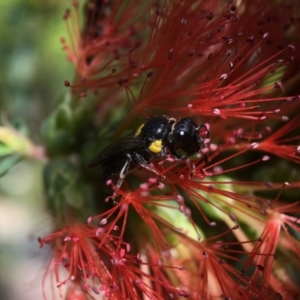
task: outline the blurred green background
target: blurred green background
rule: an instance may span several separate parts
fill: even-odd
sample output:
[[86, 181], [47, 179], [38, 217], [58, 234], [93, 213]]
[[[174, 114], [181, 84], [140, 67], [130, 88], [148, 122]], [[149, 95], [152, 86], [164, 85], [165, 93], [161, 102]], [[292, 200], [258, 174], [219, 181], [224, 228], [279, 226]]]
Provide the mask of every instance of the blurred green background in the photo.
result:
[[[40, 127], [43, 119], [52, 111], [57, 101], [63, 96], [66, 91], [63, 80], [72, 79], [74, 67], [68, 62], [59, 40], [62, 37], [68, 37], [62, 17], [66, 8], [71, 7], [71, 1], [49, 0], [0, 0], [0, 70], [1, 74], [0, 89], [0, 121], [2, 125], [7, 122], [12, 123], [17, 120], [25, 123], [28, 127], [29, 135], [36, 145], [41, 143]], [[41, 178], [42, 166], [40, 162], [26, 160], [13, 167], [5, 176], [0, 178], [0, 296], [1, 300], [12, 299], [42, 299], [41, 284], [46, 258], [45, 251], [41, 251], [35, 237], [42, 236], [50, 227], [50, 218], [44, 211], [43, 191]]]

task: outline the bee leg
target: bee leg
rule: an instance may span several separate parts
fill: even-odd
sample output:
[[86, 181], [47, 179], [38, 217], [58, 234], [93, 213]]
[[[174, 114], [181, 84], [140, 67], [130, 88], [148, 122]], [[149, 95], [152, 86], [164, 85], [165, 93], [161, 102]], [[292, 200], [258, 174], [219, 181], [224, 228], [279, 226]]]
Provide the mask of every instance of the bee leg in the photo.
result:
[[179, 154], [177, 154], [175, 150], [171, 147], [170, 146], [169, 150], [175, 160], [180, 161], [186, 161], [187, 164], [190, 170], [189, 178], [193, 177], [195, 173], [195, 165], [187, 156]]
[[144, 157], [139, 154], [135, 152], [134, 153], [134, 158], [136, 162], [137, 163], [142, 167], [150, 171], [155, 173], [156, 174], [162, 179], [163, 179], [163, 177], [159, 172], [159, 171], [154, 168], [150, 166], [144, 158]]
[[127, 159], [122, 168], [119, 174], [119, 177], [116, 183], [116, 188], [120, 188], [124, 179], [128, 173], [130, 169], [130, 164], [132, 160], [132, 158], [130, 154], [127, 154]]

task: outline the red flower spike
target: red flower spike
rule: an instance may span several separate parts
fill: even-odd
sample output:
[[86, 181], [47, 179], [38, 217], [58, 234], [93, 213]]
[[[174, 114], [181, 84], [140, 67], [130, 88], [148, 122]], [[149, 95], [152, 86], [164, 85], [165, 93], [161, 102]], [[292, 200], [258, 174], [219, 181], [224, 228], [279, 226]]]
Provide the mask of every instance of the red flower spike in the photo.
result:
[[[276, 252], [277, 247], [280, 246], [287, 250], [294, 251], [298, 258], [300, 255], [300, 243], [294, 239], [288, 231], [288, 227], [293, 229], [298, 232], [300, 231], [298, 223], [300, 223], [299, 219], [285, 214], [288, 212], [300, 213], [299, 203], [295, 203], [290, 205], [281, 206], [277, 208], [270, 208], [267, 210], [268, 220], [261, 234], [252, 251], [249, 259], [245, 265], [245, 270], [249, 268], [249, 264], [256, 263], [257, 267], [251, 277], [251, 280], [257, 281], [258, 277], [261, 277], [263, 282], [267, 282], [277, 291], [282, 295], [283, 299], [292, 299], [297, 296], [299, 291], [294, 282], [285, 276], [281, 277], [278, 274], [276, 279], [272, 271], [274, 260], [277, 257]], [[287, 235], [287, 239], [281, 236], [281, 230]]]
[[[115, 237], [108, 234], [104, 230], [101, 234], [97, 233], [97, 229], [89, 225], [78, 224], [47, 236], [40, 241], [49, 244], [53, 247], [53, 254], [43, 281], [45, 285], [45, 278], [53, 272], [56, 282], [56, 286], [67, 285], [71, 282], [84, 288], [86, 295], [90, 290], [99, 291], [99, 285], [107, 287], [110, 286], [112, 277], [106, 265], [106, 261], [110, 257], [115, 246]], [[63, 275], [62, 269], [66, 269], [68, 275], [63, 279], [61, 279], [62, 273]], [[101, 247], [97, 246], [101, 241]]]
[[[226, 299], [237, 299], [242, 297], [245, 299], [250, 299], [269, 296], [270, 298], [274, 296], [274, 292], [258, 283], [253, 282], [244, 274], [232, 267], [232, 261], [236, 262], [242, 262], [246, 252], [239, 250], [240, 243], [228, 243], [217, 240], [231, 232], [231, 229], [215, 238], [200, 243], [190, 239], [184, 235], [176, 234], [179, 242], [176, 247], [179, 259], [174, 258], [170, 258], [170, 264], [181, 264], [185, 269], [184, 273], [177, 271], [172, 277], [176, 275], [178, 281], [184, 284], [186, 290], [189, 294], [191, 299], [218, 299], [218, 297], [222, 297]], [[234, 278], [239, 278], [241, 284], [237, 284]], [[232, 230], [238, 229], [238, 227], [234, 227]]]
[[[165, 289], [170, 293], [176, 295], [207, 295], [212, 295], [211, 286], [207, 284], [214, 279], [204, 280], [205, 285], [200, 290], [188, 285], [184, 285], [184, 279], [180, 276], [178, 280], [181, 284], [179, 290], [171, 279], [176, 265], [182, 265], [173, 261], [169, 264], [172, 271], [168, 272], [168, 277], [165, 274], [167, 267], [161, 262], [156, 249], [162, 249], [169, 250], [171, 246], [167, 244], [162, 228], [177, 232], [176, 227], [156, 213], [156, 209], [165, 208], [169, 210], [179, 210], [187, 216], [191, 216], [186, 210], [184, 198], [180, 194], [176, 186], [182, 187], [206, 220], [210, 223], [199, 205], [199, 201], [210, 204], [234, 219], [238, 216], [246, 215], [249, 220], [255, 220], [261, 223], [267, 214], [267, 207], [258, 197], [250, 196], [246, 198], [240, 194], [217, 187], [213, 188], [213, 185], [238, 185], [238, 182], [203, 181], [191, 180], [188, 175], [190, 171], [188, 166], [167, 166], [163, 163], [158, 163], [156, 169], [160, 171], [166, 185], [170, 187], [173, 194], [166, 196], [153, 196], [152, 193], [161, 189], [157, 179], [151, 178], [137, 189], [132, 192], [128, 191], [116, 190], [117, 194], [122, 197], [114, 207], [98, 217], [89, 218], [89, 224], [99, 218], [100, 228], [92, 231], [93, 246], [103, 250], [110, 259], [111, 267], [104, 267], [108, 277], [103, 280], [96, 272], [101, 267], [97, 266], [94, 272], [100, 282], [105, 282], [101, 287], [107, 297], [136, 297], [136, 289], [132, 289], [132, 282], [137, 282], [140, 292], [146, 295], [163, 299], [160, 295], [164, 294]], [[261, 297], [272, 293], [266, 286], [261, 290], [260, 281], [262, 277], [265, 284], [274, 279], [270, 275], [273, 252], [254, 250], [248, 253], [252, 255], [250, 260], [245, 264], [245, 271], [251, 265], [256, 265], [257, 273], [250, 277], [243, 275], [238, 282], [249, 287], [247, 291], [235, 289], [237, 282], [230, 277], [236, 277], [240, 278], [241, 274], [229, 265], [222, 271], [218, 269], [220, 262], [215, 256], [223, 256], [216, 250], [212, 256], [210, 248], [203, 248], [204, 258], [213, 257], [213, 261], [208, 265], [204, 264], [204, 268], [201, 273], [208, 269], [216, 270], [214, 280], [217, 280], [222, 295], [234, 297], [239, 294], [250, 300], [252, 296]], [[130, 267], [130, 262], [137, 262], [136, 258], [126, 254], [124, 249], [128, 247], [128, 243], [122, 248], [125, 229], [129, 224], [128, 214], [130, 207], [133, 207], [149, 229], [149, 235], [141, 237], [141, 233], [135, 232], [138, 239], [134, 242], [154, 244], [159, 247], [153, 247], [147, 256], [147, 260], [150, 254], [158, 260], [147, 261], [147, 270], [140, 271], [136, 266]], [[87, 228], [80, 233], [74, 226], [75, 233], [64, 235], [64, 243], [81, 243], [82, 237], [89, 237]], [[73, 264], [58, 257], [57, 262], [62, 262], [67, 269]], [[192, 273], [191, 277], [191, 282], [199, 280], [199, 272]], [[194, 242], [186, 243], [188, 238], [184, 237], [182, 243], [187, 245], [190, 250]], [[177, 200], [178, 207], [166, 204], [166, 201]], [[129, 279], [120, 287], [117, 278], [125, 278]], [[93, 251], [84, 244], [81, 244], [84, 253]], [[82, 281], [87, 282], [89, 272], [83, 272]], [[53, 235], [39, 241], [43, 243], [49, 243]], [[146, 277], [151, 284], [151, 288], [140, 278]], [[81, 261], [81, 270], [90, 269], [90, 267], [85, 267], [85, 263]], [[228, 248], [225, 244], [226, 251], [225, 258], [230, 258]], [[59, 282], [59, 284], [66, 284], [71, 277]], [[158, 266], [159, 273], [155, 272], [155, 277], [150, 276]], [[111, 234], [116, 230], [120, 233], [118, 237]], [[244, 248], [247, 243], [237, 242]], [[240, 249], [232, 253], [244, 253]], [[209, 196], [202, 196], [201, 190]], [[228, 206], [233, 210], [228, 214]], [[259, 257], [265, 257], [267, 264], [263, 260]], [[94, 290], [98, 290], [96, 286], [91, 286]], [[91, 285], [85, 283], [86, 289]], [[202, 176], [213, 176], [208, 173]], [[61, 253], [66, 253], [65, 247]], [[144, 262], [138, 259], [139, 264]], [[121, 222], [121, 227], [116, 225]], [[231, 276], [226, 275], [228, 271]], [[128, 272], [132, 269], [132, 273]]]
[[[159, 249], [165, 249], [169, 247], [162, 231], [161, 226], [168, 228], [176, 229], [174, 225], [167, 221], [156, 213], [156, 209], [165, 208], [169, 209], [170, 211], [179, 209], [175, 205], [174, 207], [173, 196], [150, 196], [150, 193], [160, 188], [159, 183], [150, 178], [149, 183], [142, 184], [141, 187], [133, 192], [123, 193], [118, 194], [122, 196], [118, 203], [111, 209], [101, 215], [93, 217], [94, 221], [98, 219], [100, 220], [100, 225], [105, 219], [105, 224], [109, 221], [109, 226], [107, 226], [107, 233], [111, 233], [117, 222], [121, 222], [120, 237], [123, 237], [125, 228], [130, 220], [128, 220], [128, 213], [131, 208], [133, 208], [141, 219], [147, 226], [151, 232], [151, 236], [146, 236], [142, 239], [151, 239], [151, 242], [154, 242]], [[142, 236], [137, 231], [136, 236]], [[167, 204], [169, 200], [171, 204]]]
[[[291, 136], [291, 132], [292, 133], [296, 132], [300, 125], [300, 117], [296, 115], [296, 117], [286, 123], [280, 128], [274, 132], [269, 135], [269, 136], [259, 143], [258, 149], [271, 153], [280, 157], [284, 159], [290, 160], [296, 163], [300, 163], [300, 156], [299, 147], [300, 135], [298, 134]], [[289, 137], [286, 136], [289, 135]]]
[[[227, 150], [232, 150], [239, 151], [234, 154], [234, 156], [242, 155], [243, 153], [251, 151], [260, 151], [272, 154], [287, 160], [290, 160], [296, 163], [300, 163], [300, 150], [299, 146], [300, 136], [296, 133], [300, 125], [300, 120], [297, 116], [291, 120], [285, 121], [281, 127], [273, 132], [271, 127], [267, 126], [264, 131], [255, 131], [252, 124], [248, 125], [252, 127], [251, 131], [247, 131], [247, 125], [243, 129], [230, 131], [225, 131], [222, 138], [226, 143], [223, 144], [222, 148], [214, 149], [214, 152], [211, 156], [212, 160], [220, 154]], [[230, 157], [226, 157], [227, 162]]]
[[[166, 0], [161, 2], [123, 1], [92, 1], [86, 3], [84, 29], [79, 29], [80, 6], [73, 1], [73, 9], [64, 15], [71, 41], [69, 45], [62, 41], [64, 49], [76, 67], [75, 85], [65, 82], [79, 98], [85, 98], [89, 89], [102, 94], [94, 108], [103, 114], [113, 113], [116, 105], [128, 100], [134, 107], [121, 125], [122, 129], [139, 113], [147, 115], [170, 112], [175, 117], [191, 115], [210, 119], [206, 127], [210, 131], [214, 143], [202, 149], [202, 156], [207, 155], [208, 161], [194, 157], [181, 162], [170, 156], [163, 159], [149, 162], [159, 176], [140, 168], [135, 168], [136, 182], [130, 181], [118, 188], [109, 179], [106, 185], [114, 191], [113, 196], [99, 200], [100, 212], [88, 218], [88, 224], [80, 224], [73, 213], [68, 211], [66, 220], [75, 219], [63, 229], [38, 240], [41, 248], [50, 243], [54, 253], [45, 275], [54, 274], [57, 287], [66, 286], [66, 298], [87, 298], [91, 296], [115, 299], [181, 299], [271, 299], [290, 298], [290, 293], [297, 296], [297, 289], [288, 276], [284, 278], [276, 273], [275, 253], [277, 248], [291, 253], [298, 258], [300, 254], [299, 243], [290, 232], [290, 228], [299, 232], [299, 220], [292, 215], [299, 212], [299, 202], [288, 205], [279, 204], [280, 193], [272, 205], [254, 192], [280, 188], [282, 184], [242, 181], [235, 180], [224, 176], [230, 172], [236, 177], [240, 169], [255, 165], [259, 167], [269, 159], [268, 152], [299, 164], [299, 118], [287, 119], [293, 110], [299, 109], [298, 96], [285, 96], [291, 89], [299, 60], [299, 37], [292, 38], [294, 32], [299, 32], [300, 23], [294, 16], [300, 10], [293, 1], [253, 0], [238, 1], [229, 6], [223, 1]], [[242, 155], [258, 150], [263, 152], [262, 157], [241, 161]], [[113, 202], [114, 206], [101, 213], [101, 201]], [[279, 118], [286, 123], [282, 127], [273, 131]], [[222, 233], [217, 225], [232, 228]], [[87, 100], [76, 98], [79, 106], [85, 104]], [[289, 187], [299, 187], [299, 182], [293, 182]], [[204, 132], [199, 134], [204, 138], [209, 135]]]
[[[79, 76], [85, 76], [89, 79], [84, 85], [85, 90], [119, 86], [124, 87], [128, 98], [136, 103], [134, 112], [152, 108], [167, 111], [172, 100], [172, 110], [188, 111], [213, 116], [217, 108], [223, 118], [230, 117], [246, 118], [258, 120], [263, 116], [275, 114], [273, 109], [260, 108], [260, 103], [284, 101], [285, 97], [266, 97], [267, 94], [279, 94], [273, 86], [279, 86], [279, 81], [261, 84], [268, 81], [268, 77], [278, 69], [288, 70], [293, 68], [289, 57], [295, 48], [285, 35], [278, 36], [277, 28], [289, 23], [291, 29], [300, 25], [296, 21], [291, 24], [290, 20], [294, 13], [292, 5], [272, 5], [273, 2], [246, 1], [236, 6], [234, 11], [218, 1], [212, 1], [208, 4], [201, 1], [176, 1], [164, 1], [161, 6], [149, 4], [142, 7], [149, 13], [148, 22], [144, 20], [145, 11], [140, 8], [138, 1], [130, 1], [124, 9], [121, 17], [116, 19], [117, 12], [121, 5], [120, 1], [102, 5], [96, 1], [91, 3], [85, 30], [81, 37], [77, 35], [74, 39], [73, 45], [80, 45], [75, 63]], [[133, 93], [137, 86], [141, 86], [139, 94]], [[134, 24], [129, 21], [132, 16], [136, 16]], [[252, 12], [243, 8], [251, 7]], [[252, 28], [249, 23], [257, 25]], [[280, 82], [280, 87], [285, 83]], [[147, 74], [151, 74], [151, 79]]]

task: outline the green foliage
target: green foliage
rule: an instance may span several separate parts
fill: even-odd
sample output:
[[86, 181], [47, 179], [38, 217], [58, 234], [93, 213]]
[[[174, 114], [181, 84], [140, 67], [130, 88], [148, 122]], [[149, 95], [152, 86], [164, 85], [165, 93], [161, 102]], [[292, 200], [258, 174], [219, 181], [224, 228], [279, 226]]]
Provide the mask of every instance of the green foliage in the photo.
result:
[[[16, 154], [12, 154], [12, 155], [1, 156], [0, 159], [0, 177], [7, 173], [10, 169], [22, 160], [22, 158], [21, 156]], [[1, 146], [0, 144], [0, 148], [1, 150]]]
[[85, 199], [84, 185], [80, 179], [80, 175], [78, 169], [64, 157], [60, 157], [53, 159], [48, 163], [44, 169], [44, 181], [46, 197], [48, 202], [48, 206], [51, 212], [56, 214], [61, 213], [61, 217], [57, 219], [62, 220], [65, 216], [64, 214], [67, 209], [72, 210], [76, 210], [80, 215], [80, 211], [84, 211], [83, 210]]
[[11, 168], [21, 161], [23, 157], [29, 156], [33, 155], [34, 151], [34, 146], [28, 138], [23, 134], [19, 131], [12, 127], [5, 127], [1, 126], [0, 129], [0, 177], [7, 173]]

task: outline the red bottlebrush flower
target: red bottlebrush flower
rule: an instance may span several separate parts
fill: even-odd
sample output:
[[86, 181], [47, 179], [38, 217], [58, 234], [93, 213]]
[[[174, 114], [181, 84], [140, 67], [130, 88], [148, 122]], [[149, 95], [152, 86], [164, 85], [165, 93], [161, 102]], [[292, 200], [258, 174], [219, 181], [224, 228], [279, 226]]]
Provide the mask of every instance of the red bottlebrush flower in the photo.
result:
[[[299, 203], [297, 202], [289, 205], [281, 205], [276, 207], [270, 206], [267, 210], [268, 219], [258, 240], [252, 251], [249, 261], [245, 265], [246, 270], [249, 266], [249, 263], [253, 263], [254, 260], [258, 267], [252, 276], [252, 278], [256, 278], [262, 274], [262, 280], [265, 282], [269, 282], [272, 287], [278, 291], [283, 298], [291, 299], [299, 294], [299, 290], [295, 284], [291, 281], [286, 279], [285, 276], [280, 274], [280, 271], [273, 274], [272, 269], [276, 263], [274, 262], [278, 257], [276, 250], [281, 246], [287, 251], [295, 253], [290, 255], [290, 259], [297, 261], [300, 254], [300, 243], [294, 239], [289, 231], [291, 229], [299, 232], [299, 219], [286, 214], [289, 213], [299, 213]], [[287, 238], [282, 235], [284, 232], [287, 236]], [[265, 255], [262, 253], [268, 253], [271, 255]]]
[[[285, 178], [273, 183], [265, 175], [269, 162], [279, 159], [299, 164], [299, 119], [293, 112], [300, 108], [299, 97], [293, 83], [299, 62], [299, 37], [294, 34], [300, 26], [297, 14], [300, 8], [292, 1], [235, 1], [231, 4], [220, 0], [208, 1], [97, 1], [86, 1], [84, 27], [79, 30], [81, 6], [74, 2], [74, 9], [64, 15], [72, 39], [69, 47], [64, 41], [64, 48], [77, 70], [73, 85], [66, 81], [65, 85], [72, 89], [72, 99], [61, 107], [55, 119], [72, 138], [70, 149], [63, 147], [60, 154], [67, 155], [69, 164], [54, 170], [49, 177], [52, 185], [48, 188], [49, 204], [58, 230], [40, 240], [41, 245], [50, 243], [54, 253], [45, 275], [54, 274], [57, 286], [68, 285], [65, 299], [96, 297], [115, 299], [253, 299], [292, 299], [300, 294], [296, 280], [274, 252], [289, 252], [299, 259], [299, 219], [291, 213], [299, 214], [299, 202], [294, 203], [283, 193], [274, 196], [273, 191], [281, 188]], [[92, 157], [91, 150], [98, 143], [104, 146], [126, 132], [124, 128], [130, 127], [139, 114], [150, 116], [168, 114], [177, 119], [190, 116], [205, 122], [205, 131], [197, 133], [206, 144], [201, 152], [184, 159], [177, 159], [168, 149], [154, 160], [140, 154], [147, 165], [138, 163], [122, 184], [115, 186], [113, 180], [108, 180], [105, 187], [113, 189], [113, 195], [107, 196], [99, 178], [88, 173], [83, 166]], [[300, 187], [299, 176], [284, 189]], [[123, 179], [127, 166], [121, 164], [118, 176]], [[127, 145], [124, 154], [139, 151]], [[106, 129], [112, 133], [110, 142], [104, 138]], [[275, 208], [269, 203], [272, 197], [280, 204]], [[125, 118], [117, 128], [116, 124], [122, 114]], [[285, 268], [286, 276], [280, 276], [279, 268]], [[288, 283], [288, 291], [283, 290], [283, 283]], [[102, 133], [102, 139], [97, 138], [99, 129]], [[298, 264], [293, 270], [300, 272]], [[287, 225], [295, 232], [290, 234]]]
[[[75, 48], [70, 56], [76, 55], [75, 63], [79, 76], [85, 78], [82, 89], [101, 89], [112, 86], [125, 91], [128, 98], [136, 103], [134, 111], [156, 109], [167, 111], [185, 111], [191, 114], [201, 114], [214, 116], [262, 119], [268, 114], [274, 114], [276, 102], [284, 102], [286, 97], [269, 97], [283, 89], [284, 84], [271, 78], [277, 69], [285, 75], [294, 68], [291, 58], [295, 51], [295, 47], [287, 42], [286, 31], [279, 37], [277, 30], [290, 22], [294, 7], [292, 0], [290, 5], [283, 3], [272, 5], [272, 1], [261, 3], [246, 0], [243, 4], [229, 6], [221, 1], [212, 1], [208, 4], [202, 1], [165, 1], [161, 5], [149, 3], [144, 5], [142, 10], [139, 1], [130, 1], [121, 17], [117, 18], [121, 2], [115, 1], [111, 3], [94, 2], [94, 13], [89, 17], [86, 32], [80, 37], [78, 31], [73, 43]], [[265, 110], [263, 104], [272, 101], [274, 109]], [[148, 10], [149, 15], [144, 19], [144, 9]], [[290, 27], [297, 27], [299, 23], [293, 22]], [[137, 95], [135, 87], [140, 87]], [[90, 26], [92, 21], [96, 26]], [[98, 4], [102, 8], [95, 8]], [[250, 23], [256, 25], [251, 28]], [[95, 33], [97, 27], [99, 32]], [[169, 105], [171, 100], [173, 105]]]
[[270, 153], [276, 153], [276, 155], [289, 160], [299, 163], [300, 161], [300, 149], [298, 144], [290, 144], [290, 143], [299, 141], [299, 134], [291, 136], [292, 133], [298, 128], [300, 120], [298, 115], [296, 117], [289, 121], [280, 128], [270, 135], [260, 143], [258, 143], [257, 149], [263, 150]]

